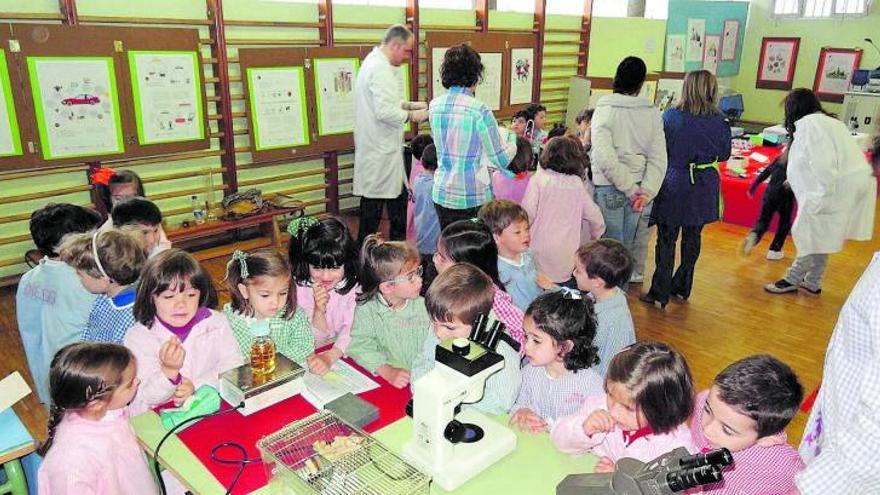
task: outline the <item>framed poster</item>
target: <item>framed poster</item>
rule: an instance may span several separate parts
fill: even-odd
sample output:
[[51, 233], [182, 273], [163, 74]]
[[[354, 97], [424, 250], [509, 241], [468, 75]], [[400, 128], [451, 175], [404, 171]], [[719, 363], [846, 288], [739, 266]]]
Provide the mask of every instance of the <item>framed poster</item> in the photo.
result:
[[246, 68], [248, 88], [249, 106], [253, 123], [253, 139], [254, 149], [258, 151], [272, 149], [295, 147], [309, 144], [309, 125], [307, 112], [304, 70], [301, 66], [286, 67]]
[[705, 48], [703, 60], [703, 68], [713, 74], [713, 75], [717, 73], [718, 66], [721, 53], [721, 41], [722, 37], [719, 35], [705, 35]]
[[814, 92], [820, 100], [843, 103], [844, 94], [848, 91], [853, 74], [857, 68], [858, 69], [862, 53], [862, 49], [842, 49], [825, 47], [821, 49], [813, 87]]
[[756, 88], [790, 90], [792, 85], [796, 64], [800, 38], [773, 38], [765, 37], [762, 41], [756, 84]]
[[475, 97], [487, 105], [490, 110], [497, 111], [501, 109], [501, 105], [503, 66], [503, 53], [481, 53], [480, 56], [484, 67], [483, 78], [477, 86], [475, 90]]
[[314, 59], [313, 67], [315, 83], [318, 135], [348, 134], [354, 131], [354, 84], [356, 79], [359, 62], [359, 58], [335, 58], [333, 59]]
[[701, 62], [703, 58], [705, 39], [705, 19], [688, 19], [687, 24], [687, 30], [686, 61], [695, 62]]
[[530, 48], [512, 48], [511, 53], [510, 88], [509, 106], [521, 104], [531, 103], [534, 75], [534, 49]]
[[123, 134], [120, 118], [114, 63], [113, 57], [27, 57], [27, 63], [42, 154], [45, 160], [115, 154], [124, 153]]
[[447, 89], [442, 85], [441, 72], [442, 64], [448, 47], [436, 47], [431, 50], [432, 62], [432, 94], [430, 95], [430, 99], [436, 98], [446, 93]]
[[736, 52], [738, 45], [738, 39], [740, 24], [738, 20], [732, 19], [724, 20], [722, 35], [722, 39], [721, 43], [722, 47], [720, 61], [732, 61], [736, 60]]
[[133, 103], [137, 128], [138, 141], [141, 145], [198, 140], [204, 139], [205, 131], [202, 103], [202, 82], [200, 72], [201, 66], [197, 51], [128, 51], [128, 58], [131, 75]]
[[665, 70], [669, 72], [685, 72], [685, 35], [669, 35], [667, 38], [665, 57]]
[[6, 52], [0, 48], [0, 157], [11, 156], [17, 156], [22, 154], [21, 141], [16, 112], [13, 99], [6, 56]]

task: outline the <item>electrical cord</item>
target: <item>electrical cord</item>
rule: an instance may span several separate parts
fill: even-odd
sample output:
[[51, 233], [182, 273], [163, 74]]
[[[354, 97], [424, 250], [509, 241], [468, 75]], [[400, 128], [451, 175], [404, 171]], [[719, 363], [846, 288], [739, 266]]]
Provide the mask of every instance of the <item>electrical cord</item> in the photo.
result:
[[[262, 458], [248, 458], [246, 449], [240, 444], [236, 442], [224, 442], [212, 448], [211, 455], [211, 459], [217, 463], [233, 465], [238, 464], [239, 468], [230, 485], [226, 494], [229, 495], [236, 485], [245, 468], [251, 464], [261, 462]], [[241, 458], [234, 459], [219, 457], [218, 451], [225, 448], [231, 448], [237, 451]]]

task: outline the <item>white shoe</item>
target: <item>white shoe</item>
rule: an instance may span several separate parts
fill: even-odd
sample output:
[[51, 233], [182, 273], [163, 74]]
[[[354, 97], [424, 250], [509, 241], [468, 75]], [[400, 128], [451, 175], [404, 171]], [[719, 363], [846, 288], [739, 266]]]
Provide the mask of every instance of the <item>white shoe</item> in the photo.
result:
[[640, 273], [633, 272], [629, 281], [631, 283], [636, 283], [634, 284], [643, 283], [644, 281], [644, 274]]
[[742, 241], [740, 247], [741, 254], [744, 256], [748, 256], [758, 242], [757, 236], [754, 232], [750, 232]]
[[784, 253], [781, 251], [768, 250], [767, 254], [766, 255], [766, 259], [769, 260], [775, 261], [784, 259]]

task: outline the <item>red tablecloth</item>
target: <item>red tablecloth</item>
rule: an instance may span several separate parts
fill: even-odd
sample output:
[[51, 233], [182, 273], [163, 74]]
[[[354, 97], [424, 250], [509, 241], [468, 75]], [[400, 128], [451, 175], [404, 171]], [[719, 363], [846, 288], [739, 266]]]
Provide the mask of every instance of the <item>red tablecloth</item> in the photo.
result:
[[[263, 410], [246, 417], [237, 412], [206, 418], [178, 434], [181, 440], [206, 467], [221, 484], [228, 487], [238, 469], [238, 465], [229, 465], [217, 463], [210, 458], [211, 450], [220, 443], [233, 441], [242, 445], [246, 450], [249, 458], [260, 458], [256, 443], [259, 439], [280, 429], [290, 423], [308, 416], [317, 411], [300, 394]], [[359, 395], [360, 397], [372, 403], [379, 409], [380, 417], [364, 429], [368, 432], [373, 432], [402, 418], [405, 414], [405, 405], [411, 397], [409, 387], [397, 390], [379, 376], [373, 378], [381, 387]], [[262, 463], [255, 463], [246, 467], [233, 493], [238, 494], [248, 493], [266, 485], [267, 481]], [[344, 359], [369, 377], [369, 373], [349, 359]], [[222, 409], [229, 409], [229, 405], [224, 402]], [[224, 451], [221, 455], [230, 455]]]
[[[761, 202], [767, 181], [759, 185], [753, 197], [749, 198], [746, 193], [758, 174], [758, 169], [770, 165], [782, 152], [782, 147], [757, 146], [749, 154], [749, 162], [746, 168], [747, 174], [745, 178], [731, 176], [726, 173], [726, 162], [719, 163], [719, 167], [721, 174], [721, 186], [724, 203], [723, 222], [730, 223], [753, 228], [760, 212]], [[765, 163], [751, 158], [753, 153], [758, 153], [768, 158]], [[776, 217], [774, 217], [770, 230], [775, 231], [776, 225]]]

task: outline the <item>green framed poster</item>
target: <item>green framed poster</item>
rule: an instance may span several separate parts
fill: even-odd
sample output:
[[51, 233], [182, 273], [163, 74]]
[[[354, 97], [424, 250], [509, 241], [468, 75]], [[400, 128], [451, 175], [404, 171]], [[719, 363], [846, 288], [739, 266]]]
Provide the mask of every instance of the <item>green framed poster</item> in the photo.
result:
[[318, 58], [313, 61], [313, 65], [317, 111], [318, 135], [325, 135], [346, 134], [354, 131], [354, 86], [360, 62], [358, 58]]
[[309, 125], [307, 113], [304, 70], [302, 66], [284, 67], [246, 68], [246, 77], [248, 88], [248, 103], [251, 117], [254, 149], [258, 151], [309, 145]]
[[139, 143], [143, 145], [198, 140], [204, 139], [205, 131], [204, 124], [202, 84], [199, 57], [196, 51], [128, 51], [128, 59], [132, 85], [133, 102]]
[[12, 96], [10, 80], [5, 51], [0, 48], [0, 157], [9, 156], [18, 156], [22, 154], [20, 134], [14, 103]]
[[[410, 80], [410, 63], [404, 63], [399, 66], [397, 74], [399, 95], [402, 101], [407, 102], [411, 101]], [[407, 122], [404, 127], [404, 132], [409, 132], [411, 129], [411, 123]]]
[[124, 153], [124, 146], [113, 57], [36, 57], [26, 57], [43, 159], [48, 160]]

